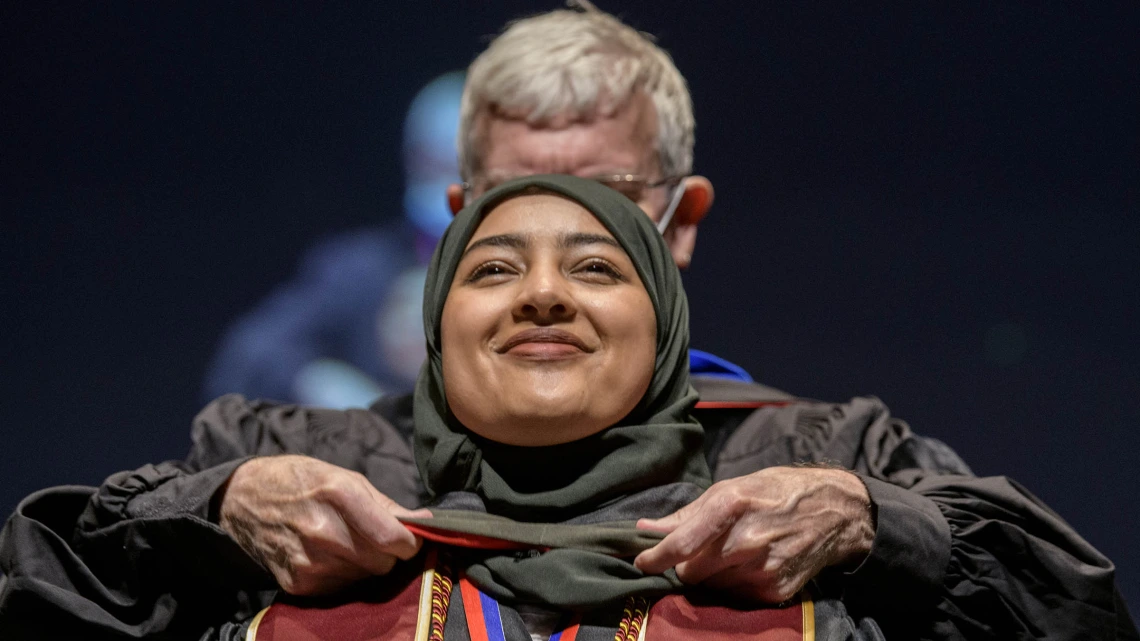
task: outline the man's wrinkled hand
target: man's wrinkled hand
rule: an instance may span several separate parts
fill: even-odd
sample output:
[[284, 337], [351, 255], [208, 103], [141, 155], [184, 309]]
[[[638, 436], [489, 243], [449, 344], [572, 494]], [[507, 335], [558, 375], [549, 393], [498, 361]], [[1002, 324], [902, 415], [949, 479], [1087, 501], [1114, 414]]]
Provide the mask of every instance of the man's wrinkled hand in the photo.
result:
[[421, 542], [396, 519], [401, 516], [430, 517], [428, 510], [409, 511], [381, 493], [362, 475], [309, 457], [288, 455], [252, 459], [238, 467], [230, 479], [220, 504], [219, 519], [221, 527], [273, 574], [282, 589], [292, 594], [307, 595], [331, 593], [367, 576], [387, 574], [399, 559], [409, 559], [418, 552]]
[[669, 533], [660, 543], [636, 557], [635, 565], [646, 573], [657, 574], [673, 567], [684, 583], [703, 584], [763, 603], [779, 603], [790, 599], [825, 567], [859, 561], [870, 551], [874, 530], [867, 490], [856, 475], [841, 469], [797, 467], [773, 467], [746, 476], [716, 483], [693, 503], [662, 519], [641, 519], [636, 527]]

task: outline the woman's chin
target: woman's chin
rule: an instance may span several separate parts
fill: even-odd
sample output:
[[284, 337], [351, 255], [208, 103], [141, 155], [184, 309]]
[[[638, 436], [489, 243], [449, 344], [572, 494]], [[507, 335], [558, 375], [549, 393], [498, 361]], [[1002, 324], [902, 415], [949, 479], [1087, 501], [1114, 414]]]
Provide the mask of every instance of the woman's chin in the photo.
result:
[[622, 419], [644, 392], [644, 388], [633, 384], [628, 392], [622, 389], [624, 382], [600, 376], [596, 368], [569, 366], [563, 360], [562, 365], [498, 368], [481, 377], [481, 384], [456, 386], [448, 390], [449, 401], [463, 424], [479, 435], [502, 444], [525, 446], [548, 446], [579, 440], [599, 432]]

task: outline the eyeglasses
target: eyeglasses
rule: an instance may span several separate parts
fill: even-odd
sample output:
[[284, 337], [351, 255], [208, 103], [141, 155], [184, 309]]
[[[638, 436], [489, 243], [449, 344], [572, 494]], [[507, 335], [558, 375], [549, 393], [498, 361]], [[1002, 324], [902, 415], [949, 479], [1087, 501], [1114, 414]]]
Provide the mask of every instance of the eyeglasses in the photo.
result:
[[[685, 176], [676, 176], [653, 180], [639, 174], [605, 174], [587, 177], [617, 191], [635, 203], [642, 202], [648, 190], [668, 186], [674, 186], [682, 180]], [[523, 177], [519, 176], [497, 176], [481, 179], [476, 182], [463, 182], [462, 186], [468, 200], [514, 178]]]

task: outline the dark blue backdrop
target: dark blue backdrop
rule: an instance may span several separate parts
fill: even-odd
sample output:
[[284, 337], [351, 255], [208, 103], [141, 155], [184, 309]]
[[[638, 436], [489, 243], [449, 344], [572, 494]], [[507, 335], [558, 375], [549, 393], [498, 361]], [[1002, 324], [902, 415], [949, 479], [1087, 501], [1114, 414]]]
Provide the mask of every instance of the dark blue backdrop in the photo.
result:
[[[612, 0], [605, 7], [659, 37], [691, 84], [698, 121], [697, 166], [719, 189], [688, 278], [696, 346], [732, 357], [765, 382], [802, 395], [832, 399], [876, 393], [919, 431], [948, 441], [982, 474], [1008, 474], [1028, 486], [1119, 564], [1121, 584], [1134, 607], [1140, 602], [1136, 451], [1140, 445], [1140, 340], [1136, 339], [1140, 262], [1137, 46], [1138, 6], [1134, 1], [1026, 9], [983, 2], [892, 6]], [[0, 13], [2, 235], [0, 509], [7, 513], [23, 494], [52, 483], [96, 483], [110, 471], [183, 455], [205, 365], [225, 325], [293, 271], [300, 252], [319, 236], [397, 215], [400, 195], [399, 138], [403, 112], [418, 86], [440, 72], [466, 65], [507, 18], [555, 7], [551, 2], [463, 2], [205, 8], [198, 3], [5, 3]]]

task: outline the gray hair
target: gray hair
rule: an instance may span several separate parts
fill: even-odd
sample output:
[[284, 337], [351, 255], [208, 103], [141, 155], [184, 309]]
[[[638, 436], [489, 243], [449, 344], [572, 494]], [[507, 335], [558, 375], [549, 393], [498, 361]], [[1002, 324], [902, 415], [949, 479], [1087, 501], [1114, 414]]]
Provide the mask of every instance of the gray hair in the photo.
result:
[[476, 120], [489, 107], [525, 114], [528, 123], [540, 124], [561, 116], [583, 121], [596, 115], [609, 116], [625, 106], [637, 90], [646, 92], [654, 105], [658, 123], [656, 149], [663, 177], [683, 176], [691, 173], [695, 125], [688, 86], [667, 53], [652, 42], [652, 36], [636, 31], [613, 16], [580, 1], [583, 11], [558, 10], [512, 22], [470, 65], [462, 98], [457, 145], [462, 177], [469, 181], [478, 170], [483, 151]]

